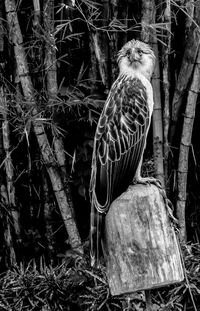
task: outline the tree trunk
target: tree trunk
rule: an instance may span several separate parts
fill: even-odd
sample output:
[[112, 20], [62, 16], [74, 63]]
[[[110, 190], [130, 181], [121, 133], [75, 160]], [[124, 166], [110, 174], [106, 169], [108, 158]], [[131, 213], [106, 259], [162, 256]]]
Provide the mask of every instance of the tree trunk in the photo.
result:
[[182, 281], [184, 277], [177, 239], [173, 228], [169, 220], [167, 208], [159, 189], [153, 185], [136, 185], [131, 187], [112, 203], [105, 220], [105, 241], [104, 241], [107, 269], [108, 280], [112, 295], [118, 295], [135, 291], [155, 288]]

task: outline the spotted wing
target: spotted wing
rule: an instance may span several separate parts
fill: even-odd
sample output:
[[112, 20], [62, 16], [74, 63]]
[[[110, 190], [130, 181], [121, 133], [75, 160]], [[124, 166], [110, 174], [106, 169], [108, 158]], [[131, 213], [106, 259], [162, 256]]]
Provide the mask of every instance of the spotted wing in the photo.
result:
[[91, 211], [91, 247], [95, 254], [95, 248], [99, 248], [98, 246], [100, 237], [102, 213], [106, 213], [112, 201], [122, 193], [130, 184], [133, 179], [144, 150], [149, 124], [149, 111], [147, 101], [146, 89], [139, 79], [133, 78], [119, 77], [112, 87], [99, 120], [95, 135], [90, 188], [92, 210]]

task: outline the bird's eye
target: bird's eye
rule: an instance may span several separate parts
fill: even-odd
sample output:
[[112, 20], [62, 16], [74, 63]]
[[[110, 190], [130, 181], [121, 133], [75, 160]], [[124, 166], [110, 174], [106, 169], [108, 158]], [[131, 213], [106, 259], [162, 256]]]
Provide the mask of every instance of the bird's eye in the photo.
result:
[[127, 56], [130, 56], [131, 54], [131, 50], [129, 48], [126, 53]]
[[143, 53], [142, 50], [138, 49], [138, 53], [141, 57]]

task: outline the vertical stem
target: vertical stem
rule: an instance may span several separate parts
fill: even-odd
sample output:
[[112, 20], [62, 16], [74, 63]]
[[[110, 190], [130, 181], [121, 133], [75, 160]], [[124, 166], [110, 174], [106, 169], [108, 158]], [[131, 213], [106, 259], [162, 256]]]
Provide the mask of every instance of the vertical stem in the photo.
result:
[[109, 88], [107, 66], [107, 56], [104, 49], [104, 44], [101, 35], [97, 30], [95, 33], [92, 33], [93, 44], [96, 58], [98, 63], [100, 76], [103, 84], [105, 87], [108, 92], [108, 90]]
[[[110, 56], [111, 66], [111, 74], [112, 72], [111, 79], [112, 84], [116, 79], [118, 74], [118, 70], [116, 65], [116, 61], [118, 48], [118, 33], [116, 32], [112, 32], [110, 35], [110, 52], [111, 58]], [[112, 19], [117, 19], [118, 17], [119, 0], [112, 0], [110, 3], [111, 10], [112, 14]]]
[[[0, 53], [4, 52], [4, 37], [3, 22], [3, 17], [4, 19], [3, 12], [3, 1], [0, 1]], [[0, 58], [0, 63], [2, 62]], [[0, 56], [1, 58], [1, 54]]]
[[[110, 77], [108, 67], [108, 63], [109, 43], [106, 31], [105, 33], [98, 30], [96, 30], [96, 31], [92, 33], [92, 38], [95, 54], [97, 61], [99, 69], [100, 76], [103, 84], [105, 86], [105, 90], [107, 93], [110, 87]], [[107, 0], [103, 0], [102, 3], [101, 20], [102, 18], [101, 25], [102, 27], [106, 27], [108, 23], [109, 13], [109, 1]]]
[[2, 125], [3, 139], [3, 145], [6, 157], [4, 162], [5, 166], [7, 185], [8, 205], [10, 209], [10, 213], [12, 217], [12, 221], [14, 229], [15, 234], [18, 242], [20, 241], [20, 231], [19, 211], [16, 202], [16, 198], [14, 180], [14, 174], [13, 165], [10, 152], [11, 143], [10, 142], [10, 134], [9, 123], [7, 114], [8, 110], [8, 108], [3, 87], [1, 87], [0, 92], [0, 102], [1, 112], [3, 119]]
[[[4, 237], [6, 249], [5, 263], [7, 268], [8, 268], [11, 266], [16, 264], [16, 256], [15, 251], [13, 245], [13, 241], [12, 237], [11, 230], [9, 215], [7, 214], [3, 214], [0, 209], [0, 218], [2, 218], [4, 230]], [[1, 204], [6, 207], [10, 205], [9, 204], [6, 186], [2, 184], [1, 183], [0, 190]]]
[[170, 92], [169, 87], [170, 89], [169, 74], [169, 57], [171, 50], [171, 7], [170, 0], [166, 0], [165, 3], [164, 14], [163, 18], [165, 23], [166, 23], [166, 30], [163, 31], [163, 41], [167, 44], [162, 48], [163, 60], [163, 86], [164, 100], [163, 121], [163, 127], [164, 149], [164, 163], [165, 179], [167, 183], [168, 177], [168, 165], [169, 145], [168, 136], [169, 136], [170, 114]]
[[179, 232], [181, 241], [186, 241], [186, 226], [185, 213], [187, 194], [187, 184], [188, 166], [189, 152], [191, 144], [192, 133], [196, 107], [197, 99], [200, 88], [200, 83], [199, 85], [200, 77], [200, 48], [199, 48], [196, 62], [189, 91], [188, 93], [183, 126], [180, 146], [179, 153], [178, 170], [178, 174], [177, 187], [178, 187], [176, 211], [179, 222], [180, 229]]
[[[57, 78], [56, 55], [56, 46], [54, 34], [54, 0], [47, 0], [44, 6], [45, 10], [44, 12], [45, 20], [45, 26], [46, 32], [48, 39], [46, 43], [45, 64], [46, 71], [47, 91], [47, 95], [50, 103], [55, 101], [56, 99], [58, 88]], [[70, 179], [66, 170], [66, 159], [64, 149], [64, 145], [62, 137], [56, 132], [52, 130], [53, 140], [53, 145], [57, 162], [59, 166], [64, 184], [67, 190], [68, 196], [68, 201], [73, 215], [74, 217], [74, 211], [73, 204], [69, 182], [69, 178]]]
[[46, 77], [48, 96], [50, 101], [56, 100], [55, 99], [55, 95], [56, 97], [58, 89], [57, 82], [57, 77], [56, 56], [56, 47], [54, 33], [54, 0], [46, 0], [44, 3], [44, 19], [46, 35], [47, 36], [45, 54], [45, 61]]
[[193, 22], [194, 16], [194, 14], [195, 4], [193, 0], [185, 0], [185, 5], [187, 12], [187, 13], [189, 17], [186, 18], [185, 29], [185, 33], [186, 37], [188, 36], [190, 28]]
[[155, 24], [156, 9], [154, 0], [142, 0], [142, 20], [141, 22], [142, 26], [141, 39], [147, 43], [151, 44], [155, 54], [156, 58], [156, 63], [152, 79], [152, 83], [154, 98], [154, 102], [153, 121], [152, 119], [153, 125], [153, 140], [154, 154], [155, 172], [156, 178], [158, 178], [163, 186], [165, 186], [164, 172], [163, 153], [163, 127], [162, 118], [161, 95], [160, 72], [158, 57], [159, 57], [158, 52], [158, 45], [156, 36], [156, 32], [152, 29], [151, 24]]
[[42, 157], [51, 181], [52, 186], [67, 232], [68, 232], [69, 242], [72, 248], [75, 249], [81, 253], [83, 253], [83, 249], [79, 233], [68, 202], [67, 192], [64, 187], [63, 183], [54, 154], [51, 148], [43, 125], [41, 121], [40, 116], [35, 99], [33, 85], [30, 76], [27, 62], [25, 52], [23, 48], [23, 40], [21, 31], [18, 19], [14, 0], [5, 0], [5, 6], [7, 15], [8, 25], [11, 36], [11, 40], [14, 46], [14, 50], [17, 67], [20, 81], [25, 99], [32, 105], [32, 119], [33, 129], [36, 136]]
[[55, 241], [54, 236], [54, 230], [52, 222], [52, 214], [53, 210], [55, 207], [55, 203], [51, 195], [50, 196], [50, 191], [48, 186], [48, 182], [47, 179], [46, 172], [44, 172], [42, 178], [43, 176], [43, 194], [44, 206], [44, 210], [45, 228], [46, 234], [45, 234], [47, 242], [47, 257], [50, 264], [52, 265], [54, 260], [54, 256], [56, 249]]
[[180, 112], [183, 104], [187, 88], [190, 81], [191, 77], [194, 67], [195, 60], [197, 56], [198, 49], [200, 41], [200, 36], [199, 27], [197, 27], [196, 23], [200, 24], [199, 23], [200, 19], [200, 6], [196, 4], [194, 18], [195, 23], [191, 24], [190, 30], [188, 34], [185, 48], [181, 67], [179, 73], [174, 93], [173, 97], [172, 106], [172, 122], [170, 130], [170, 139], [171, 143], [173, 143], [175, 136], [177, 128], [178, 121], [180, 116]]
[[90, 31], [89, 35], [89, 39], [90, 57], [90, 69], [89, 73], [90, 89], [90, 94], [95, 94], [97, 90], [97, 86], [98, 72], [97, 74], [98, 69], [97, 65], [97, 61], [95, 53], [93, 41], [93, 37]]
[[[0, 182], [0, 190], [1, 206], [5, 208], [0, 208], [0, 219], [2, 219], [3, 228], [6, 254], [5, 252], [5, 264], [8, 269], [11, 266], [16, 264], [16, 256], [15, 251], [13, 245], [13, 238], [12, 234], [11, 221], [14, 225], [14, 228], [18, 228], [15, 222], [16, 218], [15, 215], [15, 211], [12, 211], [11, 202], [12, 204], [12, 195], [13, 193], [11, 187], [11, 181], [13, 181], [11, 177], [9, 168], [11, 163], [10, 160], [9, 145], [7, 126], [8, 124], [3, 116], [2, 117], [3, 120], [0, 121], [2, 130], [0, 140], [1, 138], [0, 145], [0, 157], [3, 163], [3, 158], [6, 152], [6, 159], [4, 160], [5, 164], [6, 172], [6, 178], [7, 184], [5, 187], [4, 180], [4, 175], [1, 171]], [[0, 102], [1, 112], [4, 112], [7, 116], [7, 110], [4, 106], [4, 103], [6, 103], [5, 95], [2, 86], [0, 89]], [[4, 109], [6, 109], [5, 113]], [[7, 159], [7, 155], [8, 157], [9, 159]], [[12, 171], [12, 166], [11, 169]]]
[[34, 12], [34, 25], [37, 29], [38, 24], [39, 26], [40, 14], [40, 0], [33, 0]]
[[153, 311], [153, 309], [151, 297], [151, 291], [149, 290], [145, 290], [145, 294], [146, 304], [146, 310], [149, 311]]

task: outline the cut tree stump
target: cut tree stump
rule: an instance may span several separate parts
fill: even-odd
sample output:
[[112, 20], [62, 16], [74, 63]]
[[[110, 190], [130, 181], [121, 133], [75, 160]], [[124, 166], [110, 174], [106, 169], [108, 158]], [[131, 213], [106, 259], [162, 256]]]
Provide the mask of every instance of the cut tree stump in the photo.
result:
[[139, 184], [132, 186], [112, 203], [106, 217], [105, 221], [104, 248], [107, 270], [108, 281], [112, 296], [141, 290], [147, 290], [183, 281], [184, 275], [179, 247], [175, 232], [169, 218], [167, 208], [159, 189], [153, 185], [148, 185]]

